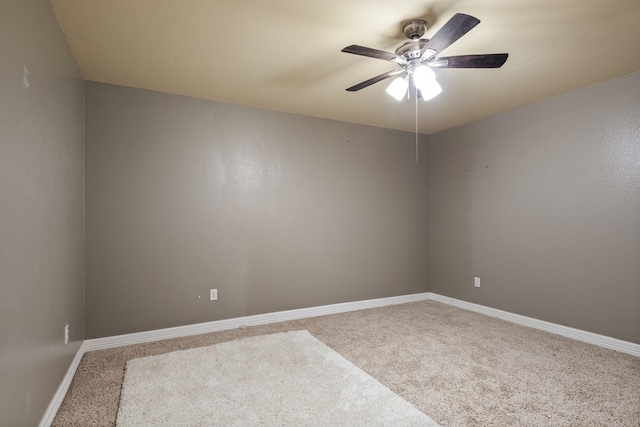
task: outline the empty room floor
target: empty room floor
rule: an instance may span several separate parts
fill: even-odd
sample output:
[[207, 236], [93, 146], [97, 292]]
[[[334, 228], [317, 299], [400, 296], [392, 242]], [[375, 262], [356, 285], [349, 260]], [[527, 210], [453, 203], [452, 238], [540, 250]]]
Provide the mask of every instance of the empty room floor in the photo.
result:
[[259, 326], [249, 327], [91, 352], [84, 355], [53, 426], [81, 425], [86, 426], [115, 425], [125, 366], [130, 359], [219, 343], [246, 337], [295, 330], [306, 330], [443, 426], [503, 426], [510, 425], [533, 426], [640, 426], [640, 358], [432, 301], [423, 301]]

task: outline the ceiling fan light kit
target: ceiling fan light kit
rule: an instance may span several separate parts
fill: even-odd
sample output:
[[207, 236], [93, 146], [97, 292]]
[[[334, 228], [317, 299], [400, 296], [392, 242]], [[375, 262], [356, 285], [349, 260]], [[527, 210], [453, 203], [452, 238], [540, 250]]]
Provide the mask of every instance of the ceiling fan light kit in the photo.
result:
[[405, 23], [401, 29], [409, 40], [396, 49], [395, 54], [358, 45], [353, 45], [345, 47], [342, 52], [354, 54], [394, 62], [401, 67], [347, 88], [349, 92], [357, 91], [393, 76], [403, 74], [392, 81], [385, 91], [400, 102], [408, 92], [412, 82], [418, 97], [429, 100], [441, 93], [442, 89], [438, 83], [435, 74], [431, 68], [499, 68], [507, 61], [508, 53], [465, 55], [436, 58], [440, 53], [480, 23], [479, 19], [469, 15], [457, 13], [429, 39], [421, 39], [428, 27], [425, 20], [412, 20]]

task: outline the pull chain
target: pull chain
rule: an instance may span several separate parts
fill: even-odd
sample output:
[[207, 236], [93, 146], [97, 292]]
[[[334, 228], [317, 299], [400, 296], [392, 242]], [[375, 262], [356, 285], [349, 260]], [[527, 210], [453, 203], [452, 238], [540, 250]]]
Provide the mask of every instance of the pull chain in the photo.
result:
[[415, 93], [415, 97], [414, 95], [415, 101], [415, 146], [416, 164], [418, 164], [419, 156], [418, 132], [418, 103], [417, 88], [416, 86]]

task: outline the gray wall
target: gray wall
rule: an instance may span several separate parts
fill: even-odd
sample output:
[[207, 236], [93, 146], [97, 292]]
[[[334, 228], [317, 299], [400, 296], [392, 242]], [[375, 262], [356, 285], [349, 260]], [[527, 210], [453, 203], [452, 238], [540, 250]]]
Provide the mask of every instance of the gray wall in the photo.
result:
[[[84, 206], [83, 171], [83, 82], [49, 2], [45, 0], [3, 0], [0, 4], [0, 426], [33, 426], [38, 424], [78, 349], [83, 336]], [[64, 325], [70, 323], [71, 342], [64, 346]]]
[[[250, 108], [97, 83], [86, 82], [86, 250], [86, 337], [100, 337], [297, 308], [427, 291], [427, 160], [415, 164], [415, 134]], [[210, 303], [207, 290], [217, 287], [220, 300]]]
[[[430, 291], [437, 293], [633, 342], [640, 343], [640, 118], [640, 73], [635, 73], [429, 137], [430, 211]], [[481, 288], [473, 288], [473, 276], [481, 276]]]

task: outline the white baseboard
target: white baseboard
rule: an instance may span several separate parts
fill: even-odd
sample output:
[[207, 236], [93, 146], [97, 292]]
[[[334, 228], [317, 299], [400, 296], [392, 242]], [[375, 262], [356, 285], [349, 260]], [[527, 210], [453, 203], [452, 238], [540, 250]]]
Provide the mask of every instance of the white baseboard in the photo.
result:
[[39, 424], [39, 427], [49, 427], [52, 423], [59, 408], [62, 403], [73, 378], [83, 356], [85, 352], [84, 342], [82, 342], [64, 377]]
[[283, 311], [175, 327], [95, 339], [89, 339], [84, 342], [84, 351], [91, 351], [201, 334], [250, 326], [254, 326], [359, 310], [425, 300], [432, 300], [493, 317], [567, 337], [591, 344], [637, 356], [640, 356], [640, 344], [633, 343], [525, 316], [448, 297], [433, 293], [423, 293], [343, 303]]
[[429, 293], [414, 294], [367, 300], [334, 304], [255, 315], [209, 322], [135, 333], [95, 339], [85, 340], [85, 351], [92, 351], [161, 340], [233, 329], [243, 327], [260, 325], [340, 313], [365, 309], [425, 300], [429, 299]]
[[570, 338], [587, 343], [629, 354], [636, 356], [640, 356], [640, 344], [630, 342], [561, 325], [501, 310], [432, 293], [429, 293], [429, 299], [489, 316], [552, 333]]

